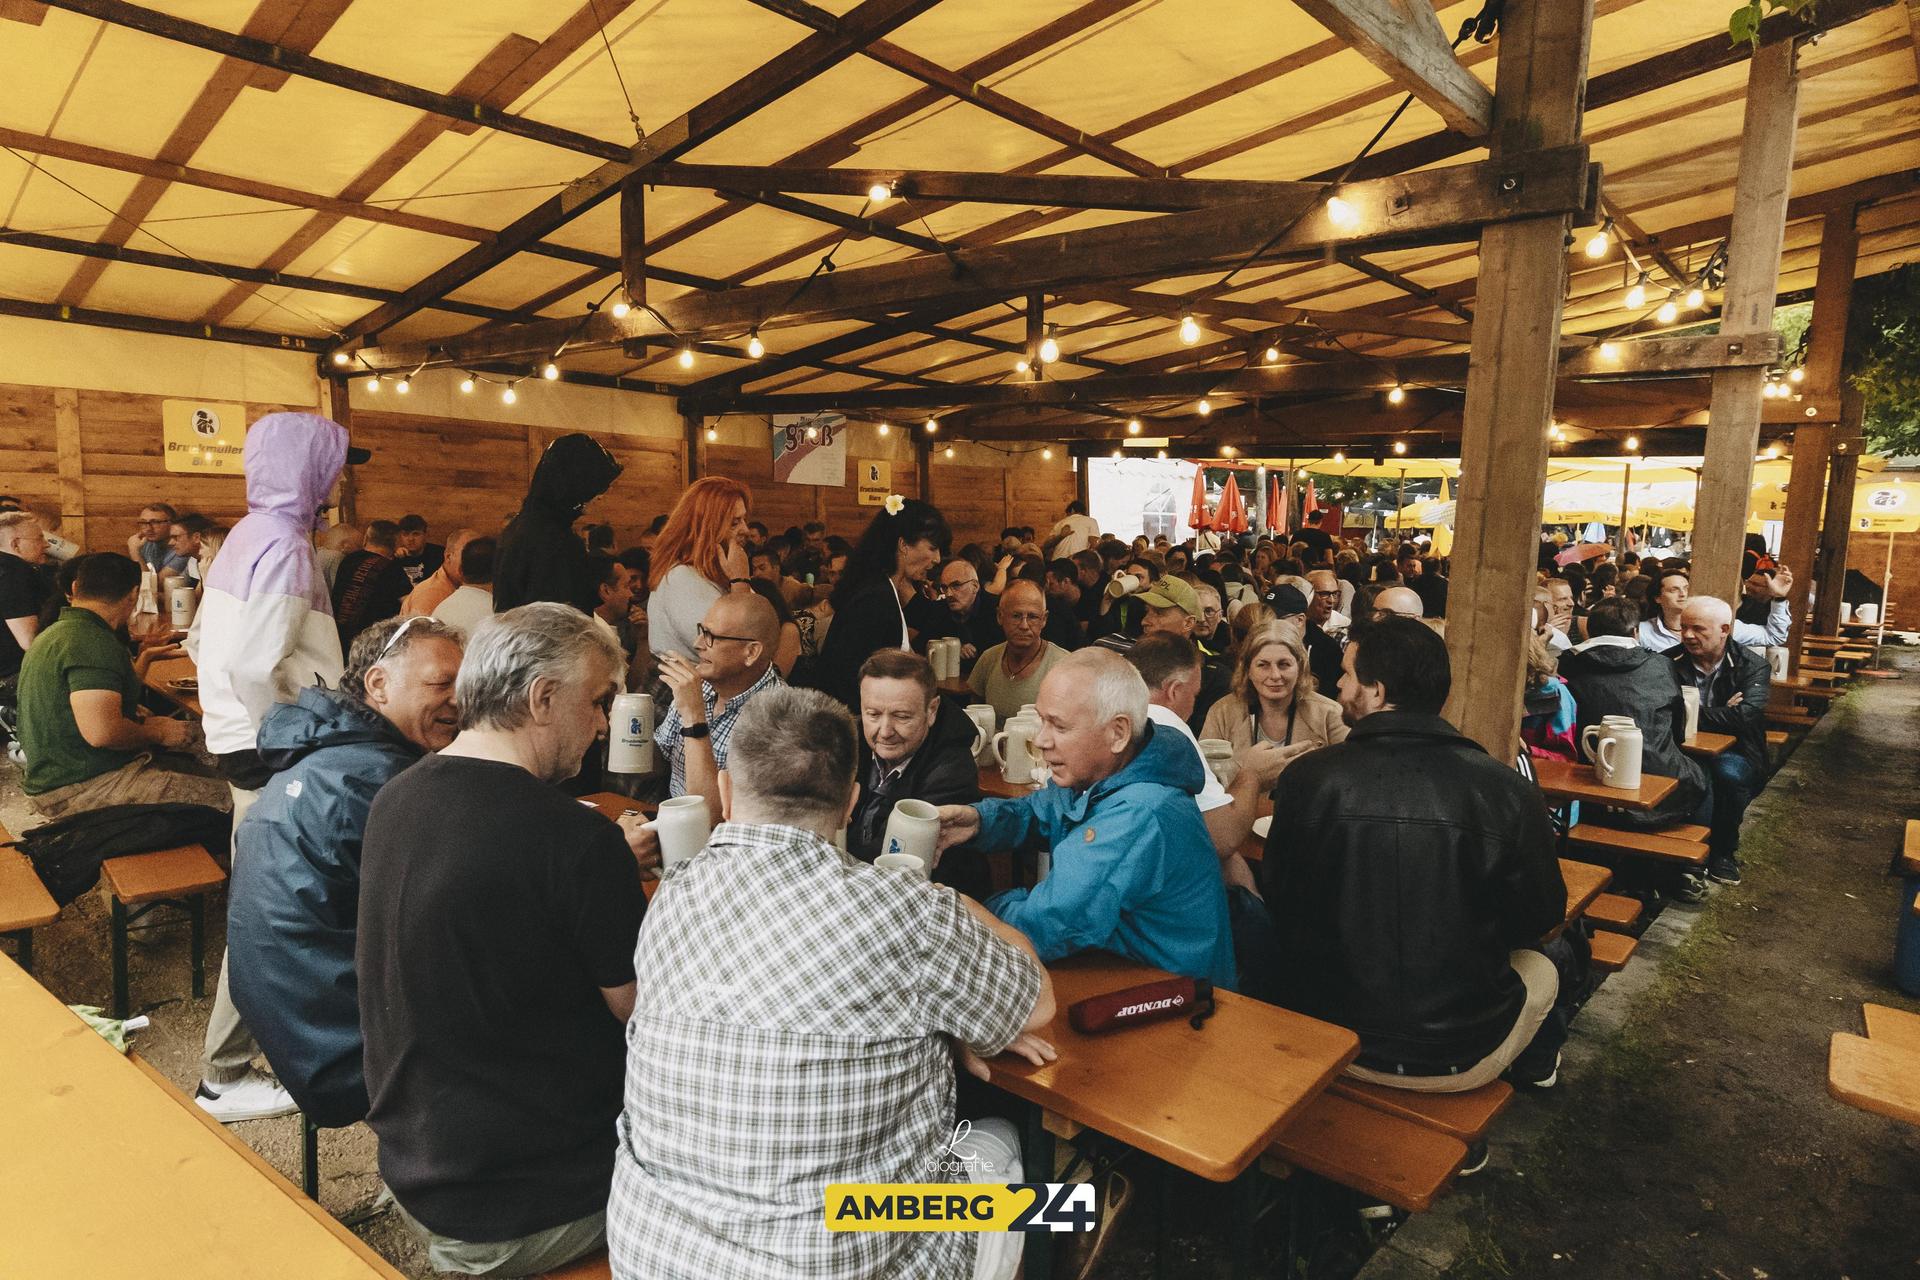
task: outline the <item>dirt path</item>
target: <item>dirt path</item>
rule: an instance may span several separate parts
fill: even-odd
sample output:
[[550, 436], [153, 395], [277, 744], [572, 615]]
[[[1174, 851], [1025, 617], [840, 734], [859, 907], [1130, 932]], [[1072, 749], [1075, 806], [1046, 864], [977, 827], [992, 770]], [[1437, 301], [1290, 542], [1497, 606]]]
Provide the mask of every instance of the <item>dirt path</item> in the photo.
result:
[[1862, 1031], [1861, 1002], [1920, 1007], [1893, 990], [1889, 971], [1899, 883], [1885, 874], [1907, 817], [1920, 815], [1915, 779], [1920, 757], [1920, 658], [1903, 657], [1906, 678], [1859, 688], [1840, 703], [1755, 802], [1743, 841], [1744, 885], [1718, 891], [1628, 1005], [1615, 1035], [1582, 1019], [1573, 1032], [1592, 1051], [1553, 1093], [1527, 1098], [1510, 1114], [1520, 1138], [1498, 1145], [1493, 1169], [1463, 1187], [1438, 1229], [1412, 1230], [1363, 1274], [1369, 1277], [1716, 1277], [1720, 1280], [1874, 1278], [1920, 1274], [1920, 1131], [1841, 1105], [1826, 1093], [1826, 1057], [1832, 1031]]

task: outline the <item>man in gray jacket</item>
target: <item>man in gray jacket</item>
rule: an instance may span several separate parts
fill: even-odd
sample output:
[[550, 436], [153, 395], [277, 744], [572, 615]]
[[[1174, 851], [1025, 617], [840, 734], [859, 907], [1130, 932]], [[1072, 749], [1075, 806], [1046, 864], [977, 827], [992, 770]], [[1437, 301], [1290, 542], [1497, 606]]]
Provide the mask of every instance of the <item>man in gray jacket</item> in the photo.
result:
[[360, 1121], [368, 1111], [355, 966], [361, 840], [374, 797], [386, 782], [427, 753], [444, 748], [458, 730], [453, 690], [462, 655], [460, 632], [427, 616], [378, 621], [356, 636], [339, 689], [307, 688], [296, 703], [274, 705], [259, 731], [260, 758], [275, 772], [236, 831], [237, 856], [229, 896], [230, 985], [233, 1001], [278, 1077], [309, 1118], [324, 1128]]

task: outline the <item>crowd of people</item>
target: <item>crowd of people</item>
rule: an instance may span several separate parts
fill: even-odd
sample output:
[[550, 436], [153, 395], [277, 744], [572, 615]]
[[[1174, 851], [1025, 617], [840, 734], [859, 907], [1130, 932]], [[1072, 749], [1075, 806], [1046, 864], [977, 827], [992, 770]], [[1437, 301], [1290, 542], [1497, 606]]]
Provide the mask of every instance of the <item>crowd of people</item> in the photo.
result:
[[[205, 1047], [200, 1105], [228, 1122], [300, 1109], [320, 1125], [371, 1124], [386, 1185], [442, 1271], [532, 1275], [607, 1244], [620, 1276], [1012, 1275], [1011, 1244], [965, 1233], [826, 1233], [819, 1222], [824, 1184], [946, 1181], [1022, 1179], [1015, 1130], [983, 1112], [955, 1143], [955, 1110], [986, 1105], [955, 1082], [1005, 1051], [1044, 1063], [1054, 1004], [1047, 963], [1096, 948], [1356, 1029], [1359, 1078], [1405, 1089], [1457, 1092], [1497, 1078], [1550, 1087], [1581, 973], [1568, 944], [1542, 945], [1566, 909], [1551, 818], [1537, 787], [1446, 722], [1448, 562], [1410, 541], [1373, 549], [1313, 529], [1198, 546], [1105, 536], [1077, 502], [1054, 524], [959, 546], [937, 507], [895, 495], [850, 542], [817, 524], [776, 532], [757, 522], [745, 484], [707, 476], [625, 547], [586, 514], [621, 466], [586, 434], [551, 444], [518, 511], [496, 529], [434, 532], [417, 514], [355, 527], [325, 519], [350, 443], [328, 419], [289, 412], [263, 418], [245, 441], [248, 514], [229, 530], [155, 504], [120, 552], [73, 555], [53, 572], [37, 517], [0, 512], [0, 679], [17, 702], [28, 800], [49, 819], [130, 803], [180, 801], [233, 815], [228, 941]], [[1682, 563], [1562, 563], [1545, 543], [1529, 641], [1525, 750], [1571, 756], [1585, 726], [1624, 713], [1645, 733], [1647, 769], [1681, 779], [1662, 811], [1596, 820], [1710, 825], [1713, 879], [1737, 884], [1739, 818], [1764, 776], [1768, 662], [1748, 647], [1784, 638], [1789, 572], [1757, 561], [1739, 604], [1690, 595]], [[156, 712], [142, 687], [147, 665], [181, 650], [166, 627], [130, 628], [157, 585], [178, 581], [199, 593], [183, 648], [198, 664], [200, 725]], [[703, 850], [663, 871], [659, 831], [633, 811], [612, 823], [576, 799], [611, 782], [636, 795], [701, 798], [713, 825]], [[982, 797], [980, 735], [1030, 709], [1039, 783], [1016, 798]], [[641, 780], [605, 774], [609, 711], [622, 693], [652, 694], [659, 769]], [[901, 800], [934, 806], [938, 844], [926, 879], [874, 865]], [[1686, 688], [1698, 693], [1700, 725], [1738, 742], [1704, 769], [1683, 753]], [[927, 647], [957, 640], [961, 678], [937, 680]], [[1008, 883], [1001, 851], [1032, 855], [1031, 883]], [[1247, 840], [1269, 797], [1273, 821], [1254, 867]]]

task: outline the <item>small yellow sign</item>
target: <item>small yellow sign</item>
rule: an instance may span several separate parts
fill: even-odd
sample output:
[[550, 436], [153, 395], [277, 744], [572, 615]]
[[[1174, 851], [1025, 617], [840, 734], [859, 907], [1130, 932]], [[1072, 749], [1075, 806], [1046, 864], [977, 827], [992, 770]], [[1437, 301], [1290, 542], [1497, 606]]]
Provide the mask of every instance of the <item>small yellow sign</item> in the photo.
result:
[[1008, 1184], [959, 1182], [934, 1184], [830, 1184], [825, 1190], [825, 1225], [829, 1231], [896, 1232], [1085, 1232], [1098, 1225], [1094, 1187], [1089, 1183], [1047, 1184]]
[[892, 489], [891, 475], [892, 465], [890, 460], [861, 459], [856, 462], [858, 473], [858, 506], [881, 506]]
[[162, 405], [164, 469], [173, 472], [239, 475], [243, 473], [243, 454], [246, 425], [245, 406], [237, 403], [166, 400]]

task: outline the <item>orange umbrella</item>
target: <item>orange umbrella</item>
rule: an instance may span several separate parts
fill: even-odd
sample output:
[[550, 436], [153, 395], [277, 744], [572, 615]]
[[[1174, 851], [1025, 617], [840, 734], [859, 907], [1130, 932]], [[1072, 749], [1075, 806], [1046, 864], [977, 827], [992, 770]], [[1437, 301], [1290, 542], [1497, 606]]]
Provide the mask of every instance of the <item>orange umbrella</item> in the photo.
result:
[[1249, 526], [1238, 483], [1233, 474], [1229, 473], [1214, 516], [1214, 527], [1217, 532], [1235, 534], [1246, 532]]
[[1319, 505], [1317, 501], [1314, 481], [1309, 477], [1306, 484], [1304, 497], [1302, 505], [1302, 521], [1303, 525], [1314, 516], [1319, 509]]
[[1206, 499], [1205, 476], [1205, 466], [1195, 468], [1194, 487], [1188, 521], [1189, 525], [1196, 530], [1207, 530], [1213, 526]]
[[1280, 477], [1276, 475], [1271, 478], [1267, 511], [1267, 526], [1270, 531], [1286, 532], [1290, 527], [1289, 499], [1291, 495], [1288, 487], [1282, 485]]

